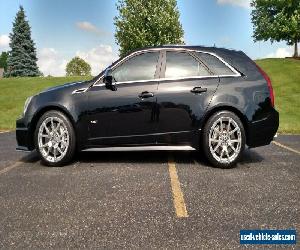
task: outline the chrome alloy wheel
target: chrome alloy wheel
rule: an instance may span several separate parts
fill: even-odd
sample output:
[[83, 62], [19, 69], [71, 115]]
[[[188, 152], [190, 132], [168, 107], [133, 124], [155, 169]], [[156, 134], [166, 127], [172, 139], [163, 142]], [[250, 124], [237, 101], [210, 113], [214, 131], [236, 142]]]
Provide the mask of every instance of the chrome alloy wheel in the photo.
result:
[[209, 148], [211, 153], [216, 160], [220, 163], [230, 163], [234, 161], [239, 154], [241, 149], [242, 141], [242, 137], [240, 128], [236, 122], [232, 118], [228, 117], [221, 117], [214, 122], [210, 130], [209, 135]]
[[39, 128], [38, 135], [38, 146], [40, 151], [42, 155], [47, 161], [52, 162], [59, 162], [66, 154], [69, 147], [69, 143], [70, 139], [69, 137], [69, 133], [65, 124], [60, 118], [56, 117], [47, 117], [43, 122]]

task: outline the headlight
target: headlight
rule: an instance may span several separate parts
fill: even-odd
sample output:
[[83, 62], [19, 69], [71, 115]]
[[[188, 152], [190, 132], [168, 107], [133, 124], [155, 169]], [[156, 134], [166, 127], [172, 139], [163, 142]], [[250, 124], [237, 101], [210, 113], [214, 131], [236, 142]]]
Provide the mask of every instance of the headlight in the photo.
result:
[[34, 96], [31, 96], [27, 98], [25, 102], [24, 107], [23, 116], [24, 116], [29, 105], [33, 97]]

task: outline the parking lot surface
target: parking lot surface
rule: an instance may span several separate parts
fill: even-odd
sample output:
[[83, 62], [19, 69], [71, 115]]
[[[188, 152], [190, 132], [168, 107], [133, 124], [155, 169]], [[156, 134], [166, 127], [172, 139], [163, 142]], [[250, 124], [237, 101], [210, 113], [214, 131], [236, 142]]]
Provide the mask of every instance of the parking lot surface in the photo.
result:
[[[0, 248], [84, 248], [169, 248], [238, 249], [242, 247], [239, 243], [239, 230], [244, 229], [297, 229], [299, 239], [300, 221], [300, 136], [279, 136], [276, 140], [277, 144], [253, 149], [246, 149], [241, 163], [235, 168], [225, 170], [211, 167], [198, 152], [113, 152], [79, 153], [73, 163], [61, 168], [42, 166], [35, 152], [29, 153], [15, 152], [15, 139], [14, 132], [0, 134]], [[300, 247], [294, 245], [286, 247], [290, 249]], [[180, 214], [180, 208], [186, 209]]]

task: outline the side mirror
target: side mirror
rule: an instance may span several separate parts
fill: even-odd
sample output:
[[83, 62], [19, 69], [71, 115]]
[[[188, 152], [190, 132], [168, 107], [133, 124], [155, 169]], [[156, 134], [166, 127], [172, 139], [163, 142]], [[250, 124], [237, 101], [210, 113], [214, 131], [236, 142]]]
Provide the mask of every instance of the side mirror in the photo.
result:
[[113, 85], [113, 79], [112, 72], [111, 68], [108, 68], [105, 73], [103, 80], [104, 84], [105, 82], [105, 86], [108, 90], [109, 89], [113, 91], [116, 91], [117, 90], [115, 85]]

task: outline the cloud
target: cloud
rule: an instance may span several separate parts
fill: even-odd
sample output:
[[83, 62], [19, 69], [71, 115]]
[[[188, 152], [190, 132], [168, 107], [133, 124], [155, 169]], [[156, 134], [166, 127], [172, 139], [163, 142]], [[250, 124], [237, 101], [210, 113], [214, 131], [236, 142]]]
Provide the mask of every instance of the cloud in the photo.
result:
[[291, 57], [293, 54], [293, 48], [291, 47], [286, 47], [284, 48], [276, 48], [278, 49], [274, 52], [266, 55], [265, 58], [280, 58]]
[[[83, 59], [91, 65], [92, 71], [92, 75], [96, 75], [100, 73], [104, 69], [114, 61], [117, 59], [117, 55], [113, 51], [111, 45], [105, 45], [101, 44], [87, 51], [77, 51], [74, 56], [78, 56]], [[38, 64], [39, 68], [45, 76], [49, 75], [54, 76], [65, 76], [65, 69], [67, 64], [72, 58], [64, 58], [58, 51], [53, 48], [44, 48], [39, 50], [37, 54], [38, 58]]]
[[75, 55], [83, 59], [88, 62], [91, 66], [92, 70], [92, 75], [96, 75], [98, 74], [109, 65], [114, 61], [117, 59], [117, 55], [113, 51], [111, 46], [110, 45], [106, 45], [100, 44], [100, 45], [87, 51], [77, 51]]
[[76, 27], [80, 29], [81, 30], [83, 30], [89, 32], [94, 33], [98, 35], [109, 35], [110, 33], [103, 30], [102, 30], [91, 23], [86, 21], [76, 22]]
[[221, 47], [225, 45], [227, 45], [231, 43], [231, 38], [228, 36], [224, 36], [220, 37], [218, 44], [219, 42], [221, 45]]
[[98, 28], [89, 22], [85, 21], [81, 22], [77, 22], [76, 25], [78, 28], [84, 30], [92, 32], [98, 32]]
[[37, 54], [38, 58], [38, 64], [40, 71], [42, 71], [45, 76], [51, 75], [52, 76], [64, 76], [65, 74], [65, 69], [67, 62], [54, 48], [44, 48], [40, 50], [39, 49]]
[[221, 5], [227, 5], [227, 4], [240, 7], [245, 8], [250, 8], [250, 0], [217, 0], [217, 3]]
[[0, 48], [3, 49], [7, 49], [9, 46], [10, 39], [8, 35], [6, 34], [2, 34], [4, 35], [0, 35]]

